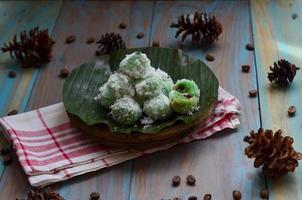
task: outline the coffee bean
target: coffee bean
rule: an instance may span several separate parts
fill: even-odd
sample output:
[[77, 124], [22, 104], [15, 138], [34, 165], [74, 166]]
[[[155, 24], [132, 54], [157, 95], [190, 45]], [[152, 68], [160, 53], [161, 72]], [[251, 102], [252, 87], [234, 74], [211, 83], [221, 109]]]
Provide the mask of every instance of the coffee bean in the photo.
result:
[[3, 163], [4, 165], [8, 165], [12, 163], [13, 159], [11, 154], [10, 153], [8, 154], [3, 155]]
[[211, 194], [205, 194], [204, 196], [204, 200], [211, 200]]
[[206, 60], [211, 62], [215, 60], [215, 57], [209, 54], [207, 54], [205, 58], [206, 58]]
[[187, 199], [190, 200], [196, 200], [199, 199], [195, 196], [191, 196]]
[[6, 147], [2, 148], [1, 148], [0, 152], [2, 156], [6, 155], [10, 153], [10, 149], [8, 148], [4, 148]]
[[181, 198], [180, 197], [177, 197], [173, 198], [173, 200], [181, 200]]
[[58, 75], [62, 78], [66, 78], [69, 74], [69, 69], [64, 67], [64, 69], [63, 67], [60, 71], [60, 75]]
[[100, 194], [97, 192], [92, 192], [90, 195], [90, 199], [93, 200], [98, 200], [100, 198]]
[[159, 42], [157, 41], [153, 41], [152, 46], [153, 47], [159, 47]]
[[296, 13], [293, 13], [291, 16], [294, 21], [298, 16]]
[[269, 196], [269, 191], [267, 189], [263, 188], [260, 192], [260, 197], [264, 199], [267, 199]]
[[296, 107], [294, 106], [290, 106], [288, 109], [288, 115], [290, 116], [294, 116], [296, 112]]
[[233, 196], [234, 200], [241, 200], [241, 196], [242, 196], [240, 191], [236, 190], [233, 191]]
[[181, 177], [179, 176], [174, 176], [172, 179], [172, 185], [174, 186], [178, 186], [179, 185], [181, 181]]
[[249, 72], [251, 67], [249, 66], [251, 65], [243, 65], [241, 66], [242, 72], [248, 73]]
[[249, 43], [249, 44], [246, 45], [245, 48], [250, 51], [253, 51], [254, 50], [254, 46], [253, 45]]
[[9, 71], [8, 75], [11, 79], [12, 78], [16, 77], [16, 72], [14, 71]]
[[258, 95], [258, 91], [256, 90], [252, 90], [250, 91], [249, 92], [249, 97], [256, 97]]
[[187, 175], [187, 184], [192, 186], [195, 185], [196, 181], [196, 179], [193, 175], [189, 175], [188, 177]]
[[144, 33], [142, 32], [141, 32], [137, 34], [136, 38], [139, 39], [143, 38], [144, 37]]
[[93, 43], [95, 40], [95, 38], [93, 37], [89, 37], [88, 39], [87, 37], [86, 43], [89, 44]]
[[101, 55], [101, 51], [97, 50], [95, 52], [95, 56], [100, 56]]
[[11, 111], [7, 114], [9, 116], [18, 114], [18, 111], [15, 109]]
[[76, 38], [75, 36], [71, 35], [72, 36], [68, 36], [65, 40], [65, 43], [68, 44], [74, 42]]
[[119, 28], [122, 29], [126, 29], [127, 27], [126, 23], [123, 22], [119, 24]]

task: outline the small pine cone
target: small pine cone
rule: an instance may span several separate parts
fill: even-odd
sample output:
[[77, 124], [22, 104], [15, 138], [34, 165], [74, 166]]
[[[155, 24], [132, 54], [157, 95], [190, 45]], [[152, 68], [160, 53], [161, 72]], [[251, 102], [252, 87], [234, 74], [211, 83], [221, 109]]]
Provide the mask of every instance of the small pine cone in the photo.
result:
[[121, 34], [116, 34], [113, 32], [109, 33], [105, 33], [107, 34], [101, 36], [101, 40], [100, 38], [96, 43], [100, 45], [98, 47], [101, 55], [106, 54], [110, 54], [112, 51], [120, 49], [126, 49], [126, 46], [124, 41], [120, 35]]
[[3, 53], [9, 52], [11, 57], [16, 59], [21, 62], [23, 67], [40, 67], [44, 63], [49, 63], [52, 57], [52, 48], [55, 42], [50, 37], [47, 29], [43, 30], [39, 30], [39, 26], [34, 28], [28, 31], [24, 31], [20, 33], [19, 37], [19, 41], [17, 41], [17, 35], [15, 35], [12, 41], [5, 45], [1, 49]]
[[188, 35], [192, 35], [192, 40], [193, 44], [201, 43], [208, 44], [212, 44], [216, 39], [217, 41], [219, 36], [222, 32], [222, 26], [220, 22], [218, 21], [216, 17], [211, 14], [208, 14], [204, 12], [195, 12], [194, 15], [187, 14], [185, 15], [183, 14], [178, 17], [178, 22], [176, 23], [172, 23], [170, 27], [174, 28], [178, 28], [178, 30], [175, 36], [176, 39], [181, 33], [182, 35], [181, 41], [183, 42], [186, 39]]
[[293, 64], [284, 59], [282, 59], [275, 62], [273, 68], [271, 65], [270, 68], [271, 72], [269, 72], [267, 78], [268, 76], [269, 81], [278, 85], [282, 87], [285, 87], [289, 85], [293, 80], [296, 74], [296, 71], [300, 69]]
[[245, 137], [243, 141], [248, 142], [249, 146], [245, 148], [245, 153], [248, 158], [255, 158], [254, 167], [258, 168], [263, 165], [263, 171], [266, 175], [271, 176], [280, 176], [285, 174], [289, 172], [294, 172], [296, 167], [298, 166], [298, 160], [302, 160], [302, 154], [295, 151], [292, 145], [294, 141], [292, 137], [287, 136], [283, 137], [281, 129], [274, 133], [272, 130], [268, 130], [264, 131], [261, 127], [256, 134], [254, 131], [250, 131], [250, 135]]

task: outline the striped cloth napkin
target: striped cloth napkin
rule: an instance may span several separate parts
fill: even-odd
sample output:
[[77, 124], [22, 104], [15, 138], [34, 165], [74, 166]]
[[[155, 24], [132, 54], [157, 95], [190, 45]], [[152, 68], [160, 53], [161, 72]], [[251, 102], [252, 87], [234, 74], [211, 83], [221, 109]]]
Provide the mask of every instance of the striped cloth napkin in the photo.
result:
[[166, 149], [180, 143], [187, 143], [196, 140], [205, 138], [217, 132], [227, 128], [235, 129], [240, 123], [238, 117], [239, 109], [240, 111], [239, 101], [234, 97], [221, 88], [219, 90], [219, 100], [213, 114], [208, 120], [206, 125], [203, 129], [191, 134], [177, 142], [142, 151], [137, 150], [109, 148], [99, 144], [91, 139], [84, 133], [80, 130], [71, 126], [69, 120], [62, 103], [60, 103], [17, 115], [4, 117], [0, 119], [0, 130], [8, 140], [13, 144], [13, 148], [23, 169], [28, 177], [29, 181], [32, 186], [45, 186], [57, 182], [66, 180], [75, 176], [107, 167], [147, 154]]

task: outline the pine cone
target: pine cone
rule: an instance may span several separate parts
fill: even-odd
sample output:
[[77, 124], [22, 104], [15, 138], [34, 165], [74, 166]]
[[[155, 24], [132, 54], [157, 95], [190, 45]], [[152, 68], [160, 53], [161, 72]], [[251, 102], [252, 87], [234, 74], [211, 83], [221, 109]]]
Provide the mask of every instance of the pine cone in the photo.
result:
[[113, 32], [109, 33], [105, 33], [107, 34], [101, 36], [101, 40], [100, 38], [97, 42], [97, 44], [101, 44], [98, 46], [100, 55], [106, 54], [110, 54], [112, 51], [120, 49], [126, 49], [126, 46], [124, 41], [120, 35], [121, 34], [116, 34]]
[[20, 61], [23, 67], [40, 67], [44, 63], [49, 63], [52, 57], [51, 54], [52, 48], [55, 42], [50, 38], [48, 33], [48, 29], [43, 30], [39, 30], [39, 26], [29, 30], [28, 32], [26, 31], [21, 32], [19, 36], [19, 41], [17, 41], [17, 35], [15, 35], [12, 41], [5, 45], [1, 49], [3, 53], [9, 52], [11, 57], [16, 59]]
[[222, 33], [222, 26], [220, 22], [216, 19], [216, 17], [211, 14], [208, 14], [204, 12], [195, 12], [194, 15], [186, 14], [187, 15], [182, 14], [182, 15], [178, 17], [178, 22], [176, 23], [172, 23], [170, 27], [174, 28], [178, 28], [178, 30], [175, 36], [176, 39], [183, 32], [181, 40], [182, 42], [186, 39], [188, 35], [192, 35], [192, 40], [193, 44], [201, 43], [210, 44], [214, 42], [216, 40], [218, 40], [218, 36]]
[[254, 131], [250, 131], [250, 136], [246, 136], [243, 140], [249, 144], [249, 146], [245, 148], [245, 153], [248, 158], [255, 158], [254, 167], [258, 168], [263, 165], [263, 171], [266, 175], [271, 176], [280, 176], [285, 174], [288, 172], [294, 172], [296, 167], [298, 166], [298, 160], [302, 160], [302, 154], [295, 151], [292, 145], [294, 141], [292, 137], [287, 136], [283, 137], [281, 129], [274, 133], [272, 130], [268, 130], [264, 131], [261, 127], [256, 134]]
[[296, 74], [296, 71], [300, 69], [293, 64], [284, 59], [282, 59], [275, 62], [274, 63], [274, 67], [270, 66], [270, 70], [273, 72], [269, 72], [267, 78], [268, 76], [269, 81], [274, 83], [280, 86], [284, 87], [289, 85], [293, 80]]

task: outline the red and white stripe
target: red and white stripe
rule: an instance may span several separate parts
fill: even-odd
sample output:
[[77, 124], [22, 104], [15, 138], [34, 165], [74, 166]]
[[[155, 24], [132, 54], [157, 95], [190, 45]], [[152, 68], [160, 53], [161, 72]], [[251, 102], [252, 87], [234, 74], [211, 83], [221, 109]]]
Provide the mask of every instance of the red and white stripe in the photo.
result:
[[240, 124], [238, 116], [240, 105], [238, 100], [221, 88], [219, 88], [219, 98], [213, 114], [208, 120], [205, 127], [203, 129], [191, 134], [177, 142], [143, 151], [107, 148], [93, 141], [77, 128], [72, 127], [65, 111], [62, 103], [60, 103], [17, 115], [4, 117], [0, 119], [0, 130], [12, 144], [20, 163], [28, 177], [32, 186], [45, 186], [56, 182], [65, 180], [75, 176], [107, 167], [147, 154], [166, 149], [178, 144], [190, 142], [194, 140], [203, 139], [210, 136], [215, 133], [224, 129], [234, 129]]

